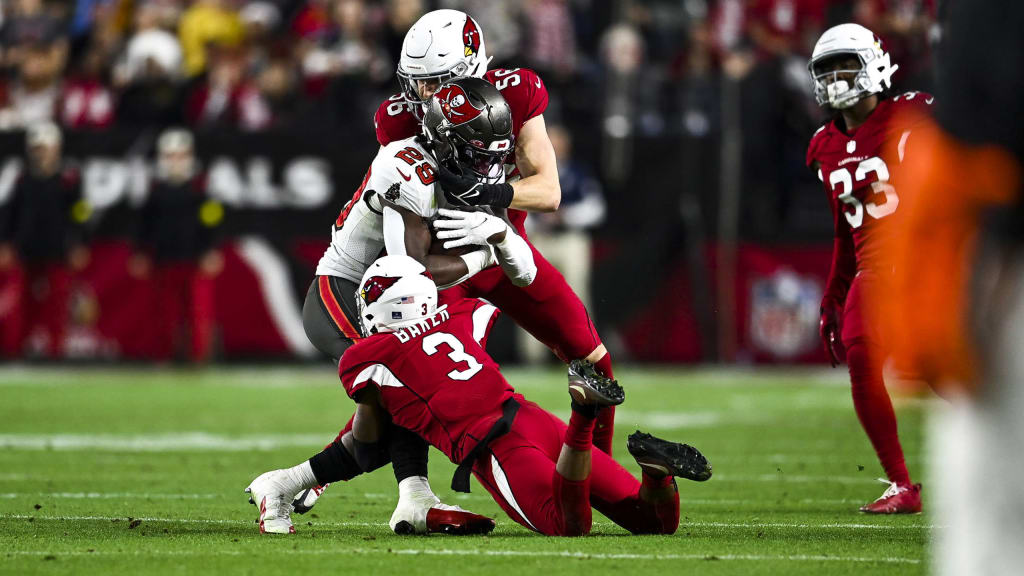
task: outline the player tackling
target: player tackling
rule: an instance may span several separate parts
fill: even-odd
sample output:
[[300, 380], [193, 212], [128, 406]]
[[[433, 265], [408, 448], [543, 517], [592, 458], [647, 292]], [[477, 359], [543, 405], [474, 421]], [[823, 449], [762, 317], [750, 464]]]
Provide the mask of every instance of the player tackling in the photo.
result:
[[340, 380], [357, 405], [353, 428], [357, 459], [366, 470], [377, 466], [378, 444], [390, 421], [425, 438], [458, 465], [451, 487], [468, 492], [471, 471], [504, 511], [519, 524], [544, 535], [577, 536], [591, 532], [592, 506], [632, 533], [673, 534], [679, 522], [679, 498], [673, 477], [703, 481], [711, 477], [711, 466], [695, 447], [664, 441], [639, 431], [629, 437], [628, 449], [643, 469], [640, 482], [604, 452], [592, 450], [593, 433], [600, 410], [622, 403], [625, 394], [616, 381], [599, 375], [591, 364], [577, 360], [570, 364], [568, 385], [573, 410], [568, 425], [514, 391], [483, 347], [499, 311], [491, 305], [479, 299], [462, 299], [437, 308], [437, 289], [422, 265], [406, 256], [386, 256], [367, 269], [359, 288], [360, 323], [365, 337], [346, 352], [339, 367]]
[[[447, 202], [435, 185], [437, 169], [441, 162], [452, 162], [454, 169], [500, 164], [512, 145], [511, 115], [507, 103], [493, 86], [479, 78], [453, 78], [440, 87], [425, 113], [423, 135], [392, 142], [380, 149], [362, 184], [334, 222], [331, 243], [317, 267], [317, 277], [310, 286], [303, 308], [304, 329], [314, 345], [337, 362], [360, 337], [356, 291], [364, 271], [382, 253], [404, 255], [422, 263], [440, 286], [454, 286], [494, 263], [517, 288], [531, 285], [537, 271], [529, 245], [503, 220], [483, 211], [469, 213], [446, 209]], [[395, 531], [412, 533], [489, 531], [494, 523], [489, 519], [440, 502], [427, 483], [427, 443], [407, 430], [393, 426], [373, 469], [391, 462], [399, 485], [399, 503], [390, 522]], [[368, 470], [357, 461], [349, 424], [323, 451], [294, 468], [262, 474], [247, 489], [260, 511], [260, 529], [264, 532], [291, 532], [291, 510], [305, 512], [329, 483], [348, 480]], [[463, 255], [431, 254], [432, 236], [430, 226], [438, 228], [447, 248], [469, 248]]]
[[897, 433], [897, 423], [882, 375], [887, 351], [878, 324], [869, 315], [868, 303], [886, 297], [893, 270], [886, 269], [883, 244], [899, 224], [899, 185], [891, 177], [890, 168], [903, 161], [915, 127], [899, 121], [902, 110], [917, 109], [925, 117], [934, 98], [916, 91], [893, 96], [889, 94], [896, 65], [892, 63], [879, 38], [869, 30], [856, 24], [843, 24], [826, 30], [816, 44], [808, 66], [818, 103], [833, 113], [832, 119], [815, 133], [808, 148], [807, 163], [822, 181], [833, 212], [835, 231], [833, 261], [821, 306], [820, 335], [833, 367], [845, 360], [849, 369], [854, 407], [888, 477], [889, 487], [878, 500], [860, 508], [862, 512], [878, 514], [916, 513], [921, 511], [920, 484], [912, 484]]
[[[543, 115], [548, 102], [547, 88], [535, 72], [524, 68], [489, 70], [483, 32], [471, 16], [456, 10], [436, 10], [423, 15], [405, 35], [397, 73], [403, 90], [380, 105], [374, 118], [377, 138], [383, 149], [420, 133], [432, 98], [453, 78], [468, 76], [483, 79], [505, 98], [511, 114], [511, 148], [464, 134], [454, 164], [438, 163], [436, 178], [444, 192], [444, 198], [453, 205], [488, 207], [498, 214], [505, 214], [514, 234], [508, 237], [525, 242], [536, 270], [527, 283], [503, 273], [508, 266], [487, 266], [439, 294], [443, 304], [467, 297], [486, 298], [565, 361], [587, 360], [604, 376], [613, 377], [611, 360], [584, 305], [562, 276], [528, 241], [524, 228], [527, 211], [551, 211], [557, 209], [561, 195], [554, 149], [547, 135]], [[394, 463], [401, 498], [393, 520], [402, 514], [411, 479], [424, 478], [414, 491], [426, 500], [436, 500], [426, 483], [426, 448], [417, 459], [400, 457]], [[602, 411], [594, 432], [594, 446], [611, 454], [614, 417], [614, 406]], [[466, 231], [475, 230], [466, 242], [478, 242], [486, 228], [484, 214], [451, 215], [445, 217]], [[323, 476], [347, 479], [358, 473], [344, 458], [321, 461]], [[295, 511], [308, 512], [322, 493], [323, 485], [296, 494]], [[449, 246], [462, 240], [461, 232], [443, 229], [436, 234]], [[340, 443], [350, 431], [347, 425], [335, 440]], [[443, 279], [434, 275], [440, 286]], [[478, 259], [466, 264], [480, 264]]]

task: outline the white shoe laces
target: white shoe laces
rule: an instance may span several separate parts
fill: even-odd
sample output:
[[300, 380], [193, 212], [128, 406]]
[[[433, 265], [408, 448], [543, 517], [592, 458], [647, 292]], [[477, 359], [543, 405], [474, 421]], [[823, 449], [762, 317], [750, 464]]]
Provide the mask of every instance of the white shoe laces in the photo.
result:
[[899, 486], [896, 482], [891, 482], [887, 479], [881, 478], [877, 478], [878, 481], [888, 485], [888, 487], [882, 495], [882, 496], [875, 500], [880, 501], [897, 495], [907, 490], [907, 488]]

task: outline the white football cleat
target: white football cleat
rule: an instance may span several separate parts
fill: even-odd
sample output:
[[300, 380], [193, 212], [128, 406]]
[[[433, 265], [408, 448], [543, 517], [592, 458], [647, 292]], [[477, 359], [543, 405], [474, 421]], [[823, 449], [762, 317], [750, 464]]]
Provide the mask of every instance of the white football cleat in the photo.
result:
[[440, 500], [430, 492], [401, 497], [388, 524], [396, 534], [427, 534], [426, 516], [428, 511], [433, 507], [440, 504]]
[[401, 498], [389, 522], [391, 529], [398, 535], [419, 535], [437, 533], [461, 535], [488, 534], [496, 527], [493, 519], [467, 511], [458, 506], [443, 504], [434, 495], [429, 496]]
[[275, 470], [259, 475], [244, 491], [250, 494], [250, 502], [259, 508], [259, 528], [261, 533], [288, 534], [296, 533], [291, 518], [293, 496], [283, 487], [287, 477], [285, 470]]

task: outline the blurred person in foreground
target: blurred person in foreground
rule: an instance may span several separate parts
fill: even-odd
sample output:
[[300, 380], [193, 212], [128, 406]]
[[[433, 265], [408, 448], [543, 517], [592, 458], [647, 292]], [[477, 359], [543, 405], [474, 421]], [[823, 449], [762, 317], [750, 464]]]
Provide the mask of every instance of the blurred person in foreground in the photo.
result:
[[[600, 182], [587, 165], [573, 159], [572, 136], [564, 126], [553, 124], [546, 129], [557, 159], [562, 194], [560, 209], [556, 212], [538, 213], [528, 220], [526, 226], [533, 244], [562, 274], [585, 306], [590, 307], [590, 296], [589, 291], [592, 262], [590, 229], [600, 225], [605, 218], [606, 206]], [[541, 362], [549, 355], [545, 346], [521, 328], [518, 333], [520, 351], [527, 363], [536, 364]]]
[[45, 328], [45, 338], [33, 352], [41, 352], [53, 359], [62, 355], [68, 312], [68, 302], [72, 272], [79, 271], [87, 265], [90, 256], [83, 242], [83, 225], [90, 215], [89, 207], [82, 198], [79, 175], [62, 161], [62, 133], [52, 122], [30, 126], [26, 135], [28, 167], [15, 185], [10, 198], [0, 209], [0, 271], [7, 279], [0, 291], [0, 343], [5, 356], [16, 357], [23, 353], [26, 342], [36, 324], [41, 322]]
[[224, 216], [224, 206], [208, 196], [195, 154], [192, 135], [186, 130], [173, 128], [164, 131], [157, 140], [157, 169], [146, 200], [141, 209], [136, 238], [136, 252], [129, 262], [129, 273], [138, 278], [153, 277], [155, 302], [152, 308], [156, 325], [153, 334], [154, 340], [151, 351], [155, 360], [168, 361], [174, 357], [182, 329], [188, 327], [189, 337], [188, 360], [198, 363], [207, 360], [211, 352], [214, 322], [214, 281], [223, 268], [223, 257], [217, 246], [217, 235]]
[[820, 333], [826, 353], [833, 367], [845, 361], [849, 368], [854, 408], [885, 471], [889, 486], [879, 499], [860, 508], [862, 512], [874, 514], [917, 513], [921, 511], [920, 484], [912, 484], [898, 436], [896, 417], [882, 376], [888, 348], [879, 323], [867, 313], [874, 302], [889, 297], [893, 277], [882, 242], [901, 227], [900, 182], [892, 178], [891, 170], [917, 152], [910, 137], [922, 119], [930, 116], [931, 95], [915, 92], [891, 95], [892, 77], [897, 68], [875, 34], [858, 24], [842, 24], [826, 30], [816, 44], [808, 66], [818, 103], [832, 113], [832, 118], [812, 136], [806, 162], [823, 183], [833, 212], [835, 231], [833, 260], [820, 310]]
[[932, 474], [936, 487], [937, 529], [933, 536], [933, 572], [940, 575], [1005, 576], [1020, 574], [1024, 559], [1024, 492], [1019, 481], [1024, 475], [1024, 305], [1024, 207], [1021, 184], [1024, 161], [1024, 39], [1019, 32], [1024, 25], [1024, 5], [1018, 2], [952, 2], [938, 58], [938, 124], [928, 123], [912, 137], [916, 152], [896, 172], [908, 184], [900, 190], [907, 222], [885, 247], [896, 273], [892, 298], [876, 303], [876, 313], [889, 329], [895, 366], [919, 376], [950, 400], [933, 415], [929, 440]]

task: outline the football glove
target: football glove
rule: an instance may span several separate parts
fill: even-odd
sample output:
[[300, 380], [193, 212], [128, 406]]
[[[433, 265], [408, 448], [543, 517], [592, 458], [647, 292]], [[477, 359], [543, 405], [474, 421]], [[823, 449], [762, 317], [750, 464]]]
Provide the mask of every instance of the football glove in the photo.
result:
[[836, 367], [845, 360], [845, 351], [841, 339], [841, 334], [839, 326], [839, 320], [840, 312], [839, 308], [831, 304], [823, 304], [820, 309], [819, 333], [824, 349], [832, 367]]
[[446, 250], [468, 245], [481, 245], [485, 246], [491, 243], [490, 239], [494, 238], [494, 244], [501, 241], [500, 235], [505, 233], [508, 227], [504, 221], [492, 215], [482, 212], [467, 212], [442, 208], [438, 213], [445, 218], [434, 220], [434, 226], [438, 230], [436, 234], [437, 238], [444, 241], [443, 246]]
[[489, 206], [508, 207], [511, 203], [513, 196], [513, 190], [511, 185], [506, 183], [496, 184], [485, 184], [468, 175], [457, 173], [452, 171], [441, 162], [438, 168], [438, 180], [449, 202], [456, 205], [473, 206]]

